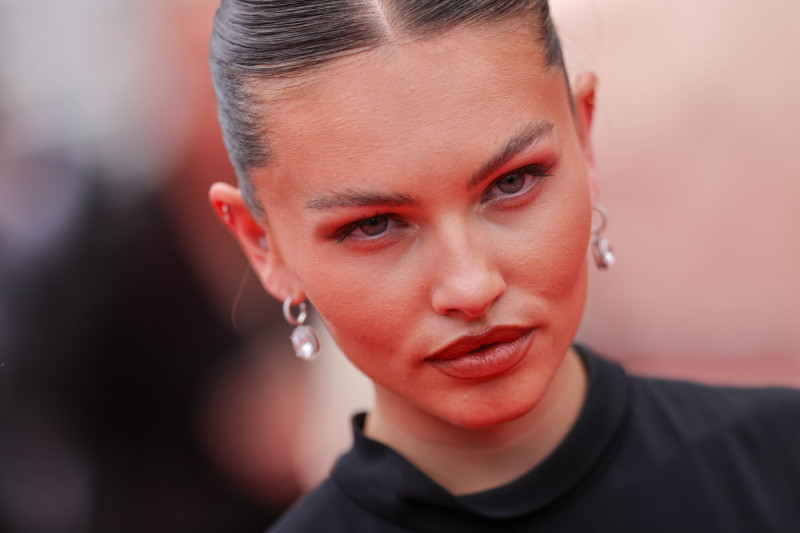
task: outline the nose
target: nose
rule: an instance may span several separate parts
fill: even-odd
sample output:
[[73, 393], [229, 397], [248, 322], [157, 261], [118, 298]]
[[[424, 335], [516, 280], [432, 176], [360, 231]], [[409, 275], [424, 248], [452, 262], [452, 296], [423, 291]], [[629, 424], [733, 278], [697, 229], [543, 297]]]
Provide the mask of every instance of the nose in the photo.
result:
[[432, 292], [432, 304], [435, 311], [443, 315], [459, 315], [465, 318], [474, 319], [485, 315], [493, 303], [503, 295], [506, 289], [505, 280], [492, 261], [490, 248], [487, 243], [465, 232], [461, 237], [449, 235], [438, 257], [437, 277]]

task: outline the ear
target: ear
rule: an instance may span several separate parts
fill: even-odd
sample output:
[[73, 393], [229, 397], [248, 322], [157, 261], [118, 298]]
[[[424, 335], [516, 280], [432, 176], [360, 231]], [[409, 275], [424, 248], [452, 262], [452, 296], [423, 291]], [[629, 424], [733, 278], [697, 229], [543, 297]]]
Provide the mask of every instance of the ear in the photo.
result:
[[250, 212], [239, 189], [227, 183], [216, 183], [209, 189], [209, 199], [213, 209], [221, 221], [235, 237], [264, 287], [273, 296], [281, 302], [290, 297], [294, 303], [306, 299], [298, 281], [287, 267], [275, 245], [266, 221], [260, 222]]
[[576, 119], [580, 141], [589, 176], [593, 202], [598, 199], [599, 185], [591, 137], [591, 129], [593, 124], [595, 104], [595, 95], [597, 84], [597, 76], [591, 72], [582, 72], [578, 76], [574, 85], [573, 97], [575, 103]]

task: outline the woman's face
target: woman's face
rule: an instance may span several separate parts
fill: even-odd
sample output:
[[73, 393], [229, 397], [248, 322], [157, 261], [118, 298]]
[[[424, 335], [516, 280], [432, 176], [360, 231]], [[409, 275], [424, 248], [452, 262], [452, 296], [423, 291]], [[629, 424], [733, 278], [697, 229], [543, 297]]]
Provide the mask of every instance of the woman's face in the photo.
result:
[[[295, 293], [303, 292], [317, 309], [342, 351], [377, 385], [378, 399], [399, 408], [432, 415], [463, 427], [484, 427], [522, 416], [538, 403], [570, 345], [581, 318], [585, 298], [591, 215], [589, 151], [572, 114], [562, 71], [544, 66], [541, 50], [532, 36], [515, 24], [465, 28], [436, 38], [389, 45], [342, 60], [303, 79], [300, 85], [264, 92], [269, 102], [268, 127], [272, 162], [253, 176], [267, 215], [270, 245]], [[267, 287], [277, 274], [274, 269], [262, 272]]]

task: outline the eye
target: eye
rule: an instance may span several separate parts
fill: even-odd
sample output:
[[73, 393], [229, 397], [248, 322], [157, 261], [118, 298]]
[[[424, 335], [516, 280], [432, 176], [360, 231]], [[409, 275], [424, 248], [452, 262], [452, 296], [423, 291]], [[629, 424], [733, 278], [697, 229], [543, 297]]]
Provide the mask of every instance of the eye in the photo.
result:
[[516, 172], [504, 176], [495, 182], [497, 189], [506, 194], [514, 194], [519, 192], [523, 187], [525, 185], [526, 177], [522, 172]]
[[483, 201], [501, 200], [505, 197], [516, 197], [521, 196], [534, 189], [541, 179], [550, 176], [551, 166], [535, 164], [537, 165], [529, 165], [513, 171], [502, 176], [493, 182], [489, 187], [483, 197]]
[[388, 226], [388, 218], [385, 216], [374, 216], [359, 223], [357, 227], [359, 229], [366, 235], [371, 237], [379, 235], [384, 232]]
[[374, 216], [362, 219], [347, 225], [340, 229], [336, 234], [338, 238], [337, 244], [349, 239], [365, 241], [378, 238], [395, 228], [405, 226], [404, 223], [389, 215], [376, 215]]

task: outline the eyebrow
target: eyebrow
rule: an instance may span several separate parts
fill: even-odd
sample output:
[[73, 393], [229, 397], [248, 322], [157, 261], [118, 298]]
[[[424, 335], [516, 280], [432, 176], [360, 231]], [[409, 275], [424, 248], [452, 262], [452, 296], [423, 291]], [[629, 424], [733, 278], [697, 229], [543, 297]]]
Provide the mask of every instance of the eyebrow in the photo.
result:
[[[310, 199], [306, 204], [307, 209], [318, 211], [324, 211], [342, 208], [363, 207], [395, 207], [411, 205], [417, 203], [413, 197], [405, 194], [397, 193], [386, 194], [352, 189], [347, 189], [342, 191], [325, 193]], [[553, 124], [548, 122], [530, 123], [508, 140], [504, 147], [473, 173], [468, 183], [468, 188], [471, 189], [490, 177], [499, 169], [519, 153], [528, 148], [550, 133], [553, 129]]]
[[391, 206], [392, 207], [403, 206], [416, 203], [413, 197], [403, 194], [395, 193], [383, 194], [353, 190], [345, 190], [345, 191], [326, 194], [315, 197], [308, 201], [306, 205], [307, 209], [321, 211], [347, 207]]
[[505, 146], [478, 169], [471, 177], [468, 183], [468, 188], [471, 189], [490, 177], [500, 168], [507, 163], [515, 156], [551, 133], [554, 127], [552, 123], [548, 122], [530, 123], [507, 141]]

